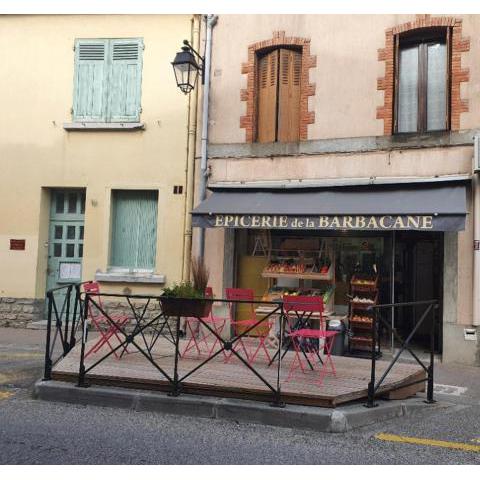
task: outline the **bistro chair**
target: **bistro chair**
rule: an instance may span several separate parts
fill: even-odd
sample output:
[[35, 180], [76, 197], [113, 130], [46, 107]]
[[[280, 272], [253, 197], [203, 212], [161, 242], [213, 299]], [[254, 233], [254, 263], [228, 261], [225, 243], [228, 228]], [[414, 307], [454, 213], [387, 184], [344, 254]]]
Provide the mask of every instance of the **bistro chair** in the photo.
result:
[[[84, 355], [85, 360], [91, 354], [97, 352], [106, 345], [113, 353], [118, 360], [123, 353], [129, 353], [126, 346], [122, 348], [122, 354], [119, 355], [115, 349], [119, 345], [113, 346], [112, 342], [114, 336], [119, 344], [123, 342], [119, 334], [120, 328], [124, 326], [128, 321], [128, 316], [124, 315], [107, 315], [111, 320], [110, 322], [103, 313], [90, 301], [88, 305], [87, 320], [90, 320], [100, 335], [98, 340]], [[95, 282], [84, 284], [84, 291], [90, 295], [103, 311], [106, 311], [101, 300], [99, 283]]]
[[[323, 315], [324, 309], [323, 298], [316, 296], [283, 296], [284, 308], [287, 318], [287, 327], [289, 331], [288, 336], [291, 340], [294, 347], [294, 355], [289, 369], [289, 373], [286, 382], [291, 379], [295, 370], [299, 368], [304, 374], [306, 369], [306, 363], [311, 370], [315, 369], [315, 365], [321, 365], [319, 380], [319, 384], [322, 384], [324, 378], [327, 373], [337, 374], [331, 356], [331, 351], [333, 344], [334, 337], [337, 332], [326, 330], [325, 319]], [[321, 358], [320, 352], [323, 347], [324, 359]], [[318, 317], [318, 328], [314, 328], [314, 322], [316, 323]]]
[[[211, 355], [217, 345], [220, 345], [220, 341], [217, 335], [220, 336], [226, 323], [227, 318], [223, 317], [217, 317], [213, 315], [213, 307], [208, 316], [200, 319], [206, 324], [217, 334], [215, 335], [205, 327], [202, 329], [202, 324], [196, 317], [186, 317], [185, 330], [191, 334], [189, 340], [181, 355], [183, 358], [187, 352], [194, 348], [200, 356], [202, 352], [202, 346], [203, 344], [206, 348], [208, 356], [212, 356]], [[213, 289], [210, 287], [206, 287], [205, 294], [205, 298], [213, 298]], [[209, 344], [209, 339], [214, 339], [214, 340], [211, 346]], [[223, 352], [225, 358], [227, 353]]]
[[[231, 302], [229, 306], [230, 322], [234, 329], [236, 335], [239, 328], [249, 329], [258, 323], [258, 320], [255, 312], [254, 303], [254, 292], [252, 289], [226, 288], [226, 298]], [[251, 353], [246, 346], [241, 336], [235, 343], [239, 345], [245, 353], [249, 364], [253, 363], [259, 352], [263, 350], [269, 362], [271, 362], [271, 357], [265, 342], [272, 326], [272, 319], [269, 318], [264, 321], [268, 324], [266, 329], [260, 324], [258, 325], [257, 336], [259, 342], [257, 348]], [[247, 319], [235, 320], [235, 306], [244, 305], [247, 307]], [[235, 303], [235, 301], [244, 301], [249, 303]], [[232, 354], [229, 355], [230, 359]]]

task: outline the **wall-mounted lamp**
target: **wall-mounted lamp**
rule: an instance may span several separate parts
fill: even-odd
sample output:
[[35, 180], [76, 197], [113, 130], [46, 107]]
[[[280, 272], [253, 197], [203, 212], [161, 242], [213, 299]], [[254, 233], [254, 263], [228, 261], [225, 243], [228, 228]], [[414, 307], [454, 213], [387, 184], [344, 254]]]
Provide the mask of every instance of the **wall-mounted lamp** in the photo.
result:
[[202, 85], [204, 81], [204, 59], [190, 44], [188, 40], [184, 40], [182, 50], [176, 54], [174, 61], [172, 63], [173, 68], [177, 85], [184, 94], [190, 93], [195, 87], [198, 75], [199, 73], [202, 78]]

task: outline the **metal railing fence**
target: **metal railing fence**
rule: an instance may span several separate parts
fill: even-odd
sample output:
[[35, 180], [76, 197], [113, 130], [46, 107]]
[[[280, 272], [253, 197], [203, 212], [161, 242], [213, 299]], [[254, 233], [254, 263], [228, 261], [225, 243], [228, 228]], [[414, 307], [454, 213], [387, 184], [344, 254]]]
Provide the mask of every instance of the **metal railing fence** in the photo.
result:
[[[47, 323], [44, 368], [44, 380], [50, 380], [53, 366], [70, 352], [77, 343], [78, 328], [83, 317], [83, 306], [81, 289], [82, 285], [89, 282], [83, 282], [66, 285], [49, 290], [46, 294], [47, 310]], [[54, 358], [57, 345], [57, 341], [60, 342], [60, 352], [57, 358]], [[54, 331], [52, 339], [52, 328]]]
[[[433, 393], [434, 381], [435, 318], [435, 313], [439, 306], [438, 300], [426, 300], [428, 301], [404, 302], [375, 305], [368, 309], [374, 311], [371, 333], [372, 338], [371, 347], [371, 371], [370, 380], [368, 384], [368, 396], [366, 406], [370, 408], [376, 407], [375, 398], [383, 382], [398, 360], [406, 349], [427, 374], [427, 403], [434, 403]], [[425, 310], [418, 321], [410, 332], [405, 340], [401, 337], [395, 328], [381, 316], [380, 310], [386, 309], [412, 307], [425, 306]], [[400, 344], [400, 349], [395, 355], [386, 369], [378, 380], [376, 378], [376, 368], [378, 337], [378, 332], [380, 325], [388, 330]], [[429, 360], [429, 364], [427, 367], [412, 349], [410, 345], [412, 340], [430, 314], [431, 320], [429, 332], [430, 336]], [[425, 379], [413, 381], [401, 387], [405, 387], [425, 382]]]
[[[48, 317], [46, 338], [44, 380], [52, 379], [52, 367], [81, 341], [77, 383], [81, 387], [88, 387], [88, 375], [113, 355], [124, 355], [131, 345], [159, 373], [161, 378], [167, 382], [169, 394], [175, 396], [180, 395], [186, 380], [221, 355], [234, 357], [257, 379], [265, 386], [272, 406], [285, 406], [282, 394], [282, 361], [288, 348], [286, 324], [287, 315], [282, 301], [242, 300], [207, 298], [199, 300], [236, 308], [244, 304], [267, 307], [268, 312], [257, 315], [256, 320], [240, 333], [231, 332], [226, 335], [215, 328], [206, 319], [199, 316], [194, 318], [215, 341], [216, 348], [212, 350], [193, 367], [181, 370], [178, 365], [182, 357], [180, 346], [180, 329], [181, 315], [168, 315], [162, 310], [162, 296], [82, 292], [82, 285], [89, 282], [64, 285], [46, 292]], [[435, 321], [434, 314], [438, 307], [437, 300], [376, 305], [369, 308], [375, 312], [371, 330], [372, 340], [370, 377], [366, 407], [376, 407], [375, 399], [382, 394], [382, 384], [404, 351], [408, 351], [425, 372], [427, 379], [413, 381], [402, 388], [427, 381], [427, 403], [433, 403]], [[258, 367], [244, 355], [239, 347], [252, 331], [274, 318], [278, 319], [277, 335], [278, 343], [267, 366], [276, 374], [267, 378]], [[89, 325], [92, 325], [92, 309], [99, 313], [106, 322], [106, 330], [114, 333], [118, 340], [117, 344], [90, 364], [86, 364]], [[421, 317], [404, 341], [397, 332], [381, 315], [382, 309], [422, 306], [426, 307]], [[390, 330], [401, 346], [384, 372], [377, 378], [377, 358], [378, 330], [380, 325]], [[411, 341], [430, 314], [431, 317], [430, 332], [430, 364], [425, 365], [411, 347]], [[173, 364], [171, 373], [158, 362], [154, 354], [154, 348], [160, 336], [168, 339], [173, 349]], [[130, 320], [128, 324], [119, 323], [117, 315], [109, 313], [109, 309], [103, 305], [102, 299], [123, 301]], [[59, 341], [62, 348], [57, 358], [53, 359], [55, 347]], [[177, 299], [190, 302], [193, 299]]]

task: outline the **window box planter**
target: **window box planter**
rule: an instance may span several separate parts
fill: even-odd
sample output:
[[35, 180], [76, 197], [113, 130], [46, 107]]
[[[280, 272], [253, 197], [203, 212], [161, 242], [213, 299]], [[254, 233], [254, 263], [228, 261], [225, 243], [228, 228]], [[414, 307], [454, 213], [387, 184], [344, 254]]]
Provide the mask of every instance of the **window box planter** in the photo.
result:
[[160, 301], [164, 315], [175, 317], [197, 317], [202, 318], [207, 317], [210, 313], [212, 308], [213, 300], [203, 299], [190, 299], [173, 297], [161, 296]]

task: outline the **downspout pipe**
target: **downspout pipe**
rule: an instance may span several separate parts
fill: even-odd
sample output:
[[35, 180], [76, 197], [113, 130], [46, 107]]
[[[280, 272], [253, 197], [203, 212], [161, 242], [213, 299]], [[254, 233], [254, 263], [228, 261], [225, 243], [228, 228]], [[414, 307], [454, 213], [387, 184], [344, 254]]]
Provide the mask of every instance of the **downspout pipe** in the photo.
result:
[[[208, 177], [207, 158], [209, 106], [210, 82], [211, 57], [212, 51], [212, 31], [217, 21], [218, 17], [209, 13], [206, 17], [206, 38], [204, 68], [204, 83], [203, 98], [202, 121], [201, 144], [200, 176], [199, 189], [199, 201], [202, 202], [206, 197], [206, 192]], [[198, 257], [203, 260], [205, 251], [205, 229], [200, 227], [198, 249]]]
[[477, 135], [474, 139], [474, 172], [472, 180], [473, 202], [474, 241], [473, 249], [473, 316], [472, 323], [475, 327], [480, 325], [480, 179], [479, 177], [480, 173], [476, 172], [476, 165], [478, 161], [480, 153], [480, 139]]
[[[197, 124], [198, 87], [190, 95], [188, 106], [188, 141], [187, 145], [186, 180], [185, 208], [184, 213], [184, 232], [183, 257], [182, 280], [186, 281], [190, 280], [191, 251], [192, 249], [192, 226], [191, 212], [194, 202], [194, 191], [195, 153]], [[192, 29], [191, 42], [194, 49], [198, 51], [200, 42], [200, 15], [194, 15], [192, 19]]]

